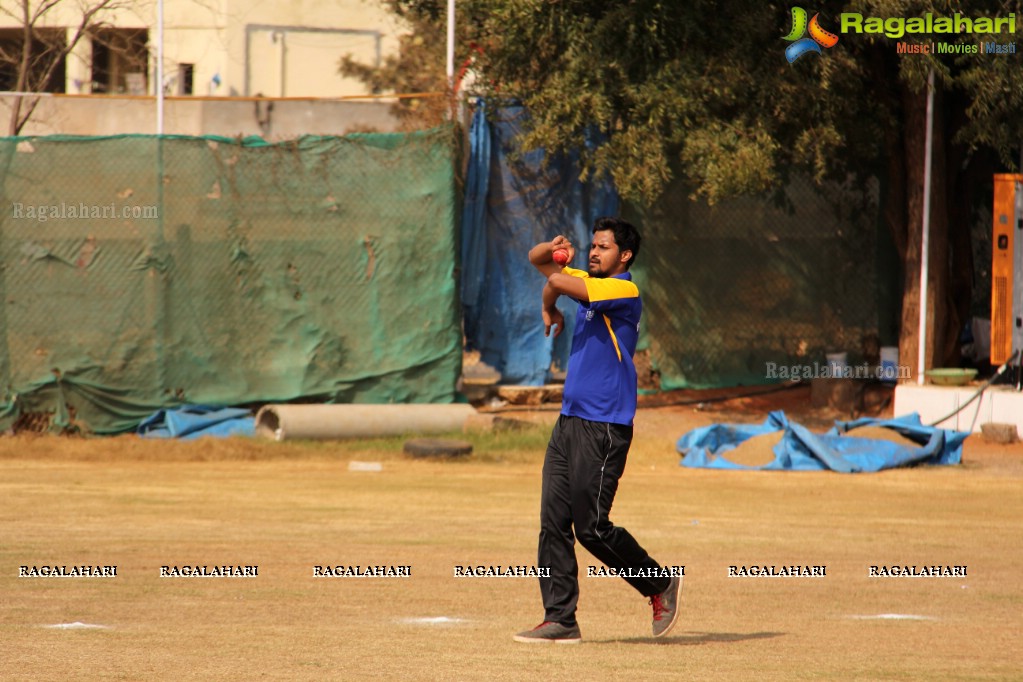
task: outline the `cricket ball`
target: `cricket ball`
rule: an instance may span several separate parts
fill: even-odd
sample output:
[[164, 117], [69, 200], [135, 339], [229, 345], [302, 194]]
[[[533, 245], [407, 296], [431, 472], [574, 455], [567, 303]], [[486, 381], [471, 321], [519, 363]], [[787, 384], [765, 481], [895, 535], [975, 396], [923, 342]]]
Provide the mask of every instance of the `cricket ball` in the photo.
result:
[[560, 265], [564, 265], [568, 262], [569, 258], [569, 252], [565, 249], [558, 249], [553, 252], [552, 257], [555, 262]]

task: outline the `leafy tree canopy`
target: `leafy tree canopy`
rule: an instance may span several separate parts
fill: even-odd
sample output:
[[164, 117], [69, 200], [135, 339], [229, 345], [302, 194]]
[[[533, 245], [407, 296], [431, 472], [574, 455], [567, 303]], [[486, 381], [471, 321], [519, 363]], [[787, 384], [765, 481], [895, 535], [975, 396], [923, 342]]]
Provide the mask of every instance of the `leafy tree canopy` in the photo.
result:
[[[531, 113], [532, 127], [521, 142], [526, 149], [542, 147], [550, 151], [581, 150], [597, 130], [607, 142], [584, 154], [585, 171], [595, 176], [610, 176], [625, 199], [652, 201], [676, 173], [684, 174], [696, 195], [714, 201], [731, 195], [762, 192], [779, 186], [791, 171], [807, 172], [817, 179], [866, 172], [885, 155], [886, 132], [900, 125], [897, 88], [921, 89], [932, 67], [944, 89], [957, 92], [970, 102], [966, 119], [954, 133], [957, 143], [994, 149], [1009, 167], [1023, 136], [1023, 72], [1018, 55], [895, 55], [895, 40], [878, 35], [841, 34], [838, 46], [789, 64], [784, 55], [792, 5], [754, 0], [629, 0], [460, 0], [458, 4], [458, 60], [475, 59], [479, 87], [489, 96], [522, 101]], [[387, 0], [423, 40], [388, 65], [375, 85], [424, 90], [426, 83], [402, 81], [396, 74], [425, 75], [429, 70], [434, 87], [443, 86], [444, 0]], [[951, 16], [957, 11], [968, 17], [1017, 15], [1017, 33], [1023, 26], [1020, 0], [852, 0], [848, 2], [817, 2], [821, 25], [837, 33], [842, 11], [875, 17]], [[982, 36], [968, 35], [940, 39], [977, 42]], [[931, 41], [933, 36], [906, 35], [902, 41]], [[987, 39], [1016, 40], [1004, 34]]]

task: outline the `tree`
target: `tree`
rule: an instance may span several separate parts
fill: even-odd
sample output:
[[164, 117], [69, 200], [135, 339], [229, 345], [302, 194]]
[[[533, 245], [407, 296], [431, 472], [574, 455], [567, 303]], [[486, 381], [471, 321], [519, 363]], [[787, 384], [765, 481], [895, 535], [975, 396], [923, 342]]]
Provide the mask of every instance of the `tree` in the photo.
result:
[[13, 100], [7, 135], [16, 136], [30, 119], [39, 103], [40, 97], [25, 97], [23, 93], [45, 92], [67, 57], [84, 37], [97, 31], [101, 25], [100, 17], [105, 13], [123, 7], [123, 0], [96, 0], [77, 9], [80, 13], [78, 23], [69, 30], [48, 27], [49, 20], [64, 2], [63, 0], [43, 0], [35, 4], [29, 0], [20, 0], [12, 10], [6, 4], [0, 7], [0, 11], [14, 18], [20, 26], [20, 36], [13, 50], [0, 48], [0, 66], [14, 72], [14, 91], [19, 94]]
[[[400, 38], [398, 52], [385, 58], [381, 67], [377, 68], [357, 62], [350, 54], [342, 57], [339, 63], [340, 75], [361, 79], [374, 94], [388, 90], [403, 96], [392, 106], [392, 113], [398, 118], [403, 130], [434, 127], [449, 119], [452, 109], [452, 86], [447, 82], [446, 67], [446, 2], [434, 0], [382, 0], [384, 4], [408, 29]], [[466, 3], [460, 3], [459, 20], [456, 24], [456, 81], [464, 73], [466, 65], [475, 51], [472, 39], [472, 29], [475, 25], [467, 11], [462, 11]]]
[[[937, 73], [927, 318], [930, 322], [927, 367], [957, 362], [957, 335], [969, 312], [973, 268], [968, 226], [969, 197], [993, 171], [995, 158], [1009, 169], [1023, 137], [1023, 71], [1015, 60], [969, 55], [925, 55], [921, 60], [897, 56], [891, 40], [845, 35], [842, 48], [796, 68], [772, 58], [789, 8], [753, 2], [707, 3], [640, 2], [510, 3], [496, 11], [486, 30], [484, 72], [506, 94], [516, 90], [531, 111], [535, 125], [524, 144], [552, 149], [585, 148], [580, 143], [589, 123], [596, 122], [611, 140], [587, 160], [594, 174], [609, 173], [624, 196], [645, 201], [657, 196], [677, 167], [708, 200], [776, 188], [792, 170], [810, 171], [817, 179], [881, 172], [886, 178], [885, 218], [899, 252], [904, 274], [900, 355], [911, 366], [917, 357], [926, 79], [930, 69]], [[932, 15], [1023, 16], [1019, 1], [955, 2], [863, 0], [847, 4], [823, 3], [821, 14], [835, 28], [842, 10], [882, 18]]]
[[[876, 85], [875, 102], [894, 122], [885, 128], [883, 152], [887, 162], [888, 191], [884, 215], [903, 264], [904, 277], [899, 355], [914, 366], [919, 350], [918, 327], [921, 299], [920, 287], [927, 87], [928, 74], [935, 74], [929, 252], [926, 367], [957, 364], [959, 331], [968, 320], [975, 267], [972, 258], [969, 212], [980, 190], [989, 190], [993, 171], [1017, 168], [1017, 154], [1023, 141], [1023, 74], [1016, 60], [973, 54], [925, 54], [913, 59], [899, 58], [883, 40], [855, 44], [857, 59], [867, 67], [865, 72]], [[896, 5], [878, 0], [853, 1], [848, 10], [882, 18], [953, 15], [1006, 17], [1013, 12], [1020, 17], [1021, 4], [1017, 1], [935, 3], [930, 0], [915, 0]], [[976, 48], [978, 39], [1002, 43], [1017, 36], [975, 36], [959, 43]]]
[[[478, 67], [490, 96], [519, 99], [531, 113], [531, 128], [521, 141], [524, 148], [580, 152], [586, 174], [611, 177], [624, 199], [649, 203], [680, 173], [691, 184], [693, 196], [714, 202], [729, 196], [775, 191], [793, 172], [807, 173], [817, 180], [883, 177], [883, 212], [903, 265], [904, 285], [900, 347], [904, 364], [916, 363], [922, 200], [922, 182], [927, 74], [933, 69], [937, 79], [930, 251], [928, 366], [944, 365], [957, 358], [955, 342], [968, 307], [972, 277], [965, 195], [976, 190], [999, 162], [1011, 170], [1023, 136], [1023, 73], [1017, 59], [966, 55], [898, 55], [892, 38], [844, 33], [837, 48], [790, 65], [781, 57], [792, 5], [751, 0], [671, 2], [660, 0], [564, 0], [553, 2], [518, 0], [468, 0], [459, 5], [467, 37], [480, 47]], [[901, 0], [818, 1], [821, 25], [837, 30], [843, 11], [883, 18], [962, 15], [1007, 17], [1011, 11], [1023, 27], [1021, 0]], [[399, 4], [428, 18], [437, 2], [410, 0]], [[589, 146], [594, 128], [602, 133], [603, 144]], [[907, 34], [902, 41], [919, 42], [921, 37]], [[952, 35], [935, 40], [963, 42]], [[983, 36], [967, 36], [975, 44]]]

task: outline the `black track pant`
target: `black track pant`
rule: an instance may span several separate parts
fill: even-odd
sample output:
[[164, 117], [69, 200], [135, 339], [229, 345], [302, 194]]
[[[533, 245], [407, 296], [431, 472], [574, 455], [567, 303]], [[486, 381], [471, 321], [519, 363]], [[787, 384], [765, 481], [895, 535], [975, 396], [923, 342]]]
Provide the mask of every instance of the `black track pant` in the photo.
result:
[[[546, 452], [542, 475], [541, 518], [537, 566], [550, 568], [550, 578], [540, 578], [540, 587], [545, 609], [545, 620], [574, 626], [579, 589], [578, 568], [574, 546], [575, 536], [591, 554], [608, 567], [616, 569], [644, 569], [655, 574], [660, 567], [624, 528], [614, 526], [608, 517], [620, 478], [624, 470], [633, 432], [632, 426], [595, 422], [561, 415], [556, 423]], [[644, 596], [659, 594], [668, 588], [670, 581], [668, 577], [646, 578], [626, 577], [626, 581]]]

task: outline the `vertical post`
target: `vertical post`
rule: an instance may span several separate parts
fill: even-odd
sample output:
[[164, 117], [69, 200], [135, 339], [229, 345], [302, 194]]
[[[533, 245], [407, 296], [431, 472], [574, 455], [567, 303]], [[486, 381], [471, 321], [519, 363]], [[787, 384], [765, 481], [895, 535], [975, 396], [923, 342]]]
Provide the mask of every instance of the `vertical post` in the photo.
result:
[[[155, 179], [159, 216], [156, 222], [156, 232], [151, 238], [151, 247], [163, 248], [165, 237], [163, 230], [166, 212], [164, 180], [164, 76], [163, 70], [164, 58], [164, 0], [157, 0], [157, 56], [155, 86], [157, 113], [156, 138], [156, 168]], [[169, 389], [168, 374], [168, 355], [167, 350], [170, 345], [167, 336], [167, 295], [164, 278], [155, 276], [155, 270], [149, 269], [147, 280], [147, 289], [151, 306], [149, 310], [157, 342], [157, 360], [160, 388]]]
[[929, 256], [929, 230], [930, 222], [932, 147], [934, 83], [934, 73], [932, 69], [928, 75], [926, 112], [922, 225], [920, 279], [918, 347], [918, 385], [923, 385], [926, 368], [927, 317]]
[[278, 32], [275, 32], [275, 36], [279, 36], [280, 42], [280, 80], [279, 97], [284, 98], [286, 95], [286, 63], [287, 59], [286, 50], [286, 30], [282, 30]]
[[163, 86], [164, 78], [163, 74], [164, 26], [164, 0], [158, 0], [157, 7], [157, 46], [155, 86], [157, 113], [156, 135], [163, 135], [164, 131], [164, 99]]
[[455, 0], [448, 0], [447, 5], [447, 35], [446, 68], [447, 82], [449, 93], [451, 98], [450, 107], [450, 115], [453, 119], [455, 115], [455, 100], [456, 94], [454, 90], [455, 85], [454, 80], [455, 29]]

